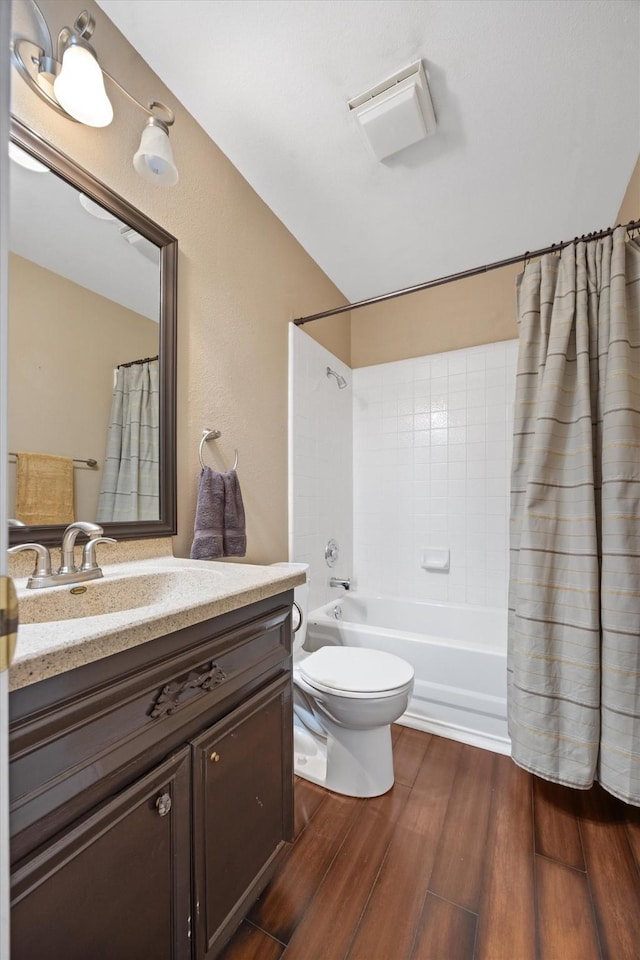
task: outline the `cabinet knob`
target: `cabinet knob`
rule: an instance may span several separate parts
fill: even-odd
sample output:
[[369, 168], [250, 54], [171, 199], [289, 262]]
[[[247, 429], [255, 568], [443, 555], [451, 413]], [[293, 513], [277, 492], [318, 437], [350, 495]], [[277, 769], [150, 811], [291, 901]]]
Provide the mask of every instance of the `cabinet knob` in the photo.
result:
[[220, 757], [218, 753], [214, 751], [210, 756], [210, 760], [213, 762], [219, 762], [221, 758]]
[[156, 799], [156, 807], [159, 815], [162, 817], [166, 816], [170, 812], [172, 805], [172, 801], [170, 795], [167, 793], [165, 793]]

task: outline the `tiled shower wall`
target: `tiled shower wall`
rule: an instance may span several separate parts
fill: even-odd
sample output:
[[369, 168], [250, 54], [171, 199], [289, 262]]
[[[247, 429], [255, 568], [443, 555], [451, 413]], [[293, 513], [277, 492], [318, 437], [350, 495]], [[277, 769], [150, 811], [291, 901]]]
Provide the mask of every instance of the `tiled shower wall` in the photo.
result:
[[[353, 425], [354, 461], [354, 572], [360, 592], [504, 607], [507, 601], [509, 478], [517, 341], [508, 341], [354, 370]], [[429, 572], [421, 567], [422, 552], [427, 548], [450, 549], [450, 572]]]
[[[353, 379], [352, 370], [305, 333], [290, 324], [289, 364], [289, 560], [310, 563], [310, 583], [309, 610], [341, 595], [342, 590], [328, 587], [330, 576], [351, 577], [353, 573], [353, 534], [352, 413]], [[325, 562], [325, 546], [329, 538], [337, 539], [341, 557], [331, 570]], [[339, 389], [335, 378], [325, 375], [328, 365], [347, 380], [347, 388]]]

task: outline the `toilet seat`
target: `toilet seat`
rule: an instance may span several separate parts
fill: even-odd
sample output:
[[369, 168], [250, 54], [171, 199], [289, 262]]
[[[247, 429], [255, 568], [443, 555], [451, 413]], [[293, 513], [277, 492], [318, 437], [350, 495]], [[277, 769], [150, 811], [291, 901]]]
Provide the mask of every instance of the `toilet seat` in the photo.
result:
[[413, 681], [414, 671], [410, 664], [395, 655], [373, 649], [326, 646], [309, 655], [298, 666], [300, 677], [319, 692], [331, 693], [357, 699], [369, 699], [393, 696]]

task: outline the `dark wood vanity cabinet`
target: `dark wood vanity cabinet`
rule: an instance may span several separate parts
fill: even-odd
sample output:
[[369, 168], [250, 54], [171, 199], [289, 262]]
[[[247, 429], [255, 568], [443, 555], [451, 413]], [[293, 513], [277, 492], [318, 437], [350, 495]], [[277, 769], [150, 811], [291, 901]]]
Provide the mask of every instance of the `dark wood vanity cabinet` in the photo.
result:
[[10, 771], [12, 854], [12, 960], [213, 960], [272, 875], [293, 829], [290, 648], [290, 594], [282, 594], [22, 689], [10, 694]]
[[273, 862], [280, 852], [283, 842], [283, 808], [287, 801], [287, 785], [283, 781], [281, 763], [283, 749], [291, 744], [283, 725], [285, 715], [283, 697], [289, 693], [287, 679], [276, 682], [214, 727], [206, 731], [193, 742], [194, 762], [194, 859], [197, 959], [214, 957], [217, 943], [227, 938], [229, 919], [243, 916], [265, 885], [264, 877], [271, 874]]
[[11, 926], [13, 958], [67, 958], [71, 960], [110, 960], [139, 957], [185, 960], [190, 956], [188, 921], [190, 907], [189, 752], [186, 748], [61, 835], [38, 854], [31, 857], [13, 874]]

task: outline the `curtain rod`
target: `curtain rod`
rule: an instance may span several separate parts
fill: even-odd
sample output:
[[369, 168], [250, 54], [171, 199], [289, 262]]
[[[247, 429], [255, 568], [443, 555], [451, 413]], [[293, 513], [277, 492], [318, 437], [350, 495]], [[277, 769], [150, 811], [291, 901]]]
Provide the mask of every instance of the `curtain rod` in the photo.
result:
[[[519, 255], [453, 274], [391, 292], [325, 311], [293, 320], [294, 325], [301, 326], [312, 321], [352, 311], [357, 309], [449, 283], [458, 280], [468, 278], [500, 268], [542, 256], [549, 253], [556, 253], [573, 243], [583, 240], [596, 240], [612, 234], [617, 227], [611, 227], [600, 231], [577, 237], [570, 241], [565, 241]], [[640, 220], [635, 220], [623, 225], [627, 231], [640, 228]]]
[[124, 363], [119, 364], [117, 368], [128, 368], [134, 365], [142, 365], [142, 364], [155, 361], [159, 359], [158, 355], [155, 356], [144, 358]]

